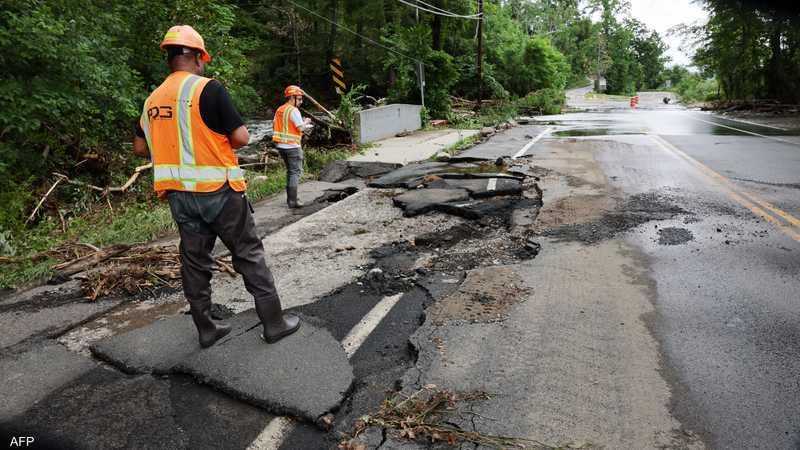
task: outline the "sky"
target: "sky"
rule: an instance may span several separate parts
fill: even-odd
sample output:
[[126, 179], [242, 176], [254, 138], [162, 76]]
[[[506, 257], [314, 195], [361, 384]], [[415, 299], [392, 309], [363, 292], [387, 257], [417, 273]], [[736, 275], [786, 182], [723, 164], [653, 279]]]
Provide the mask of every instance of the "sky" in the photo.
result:
[[691, 24], [698, 21], [702, 23], [708, 18], [707, 14], [694, 0], [630, 0], [632, 17], [642, 22], [659, 33], [664, 41], [669, 45], [668, 56], [672, 59], [669, 65], [679, 64], [684, 65], [691, 65], [691, 54], [681, 52], [678, 48], [682, 42], [679, 36], [670, 37], [665, 34], [670, 27], [683, 23]]

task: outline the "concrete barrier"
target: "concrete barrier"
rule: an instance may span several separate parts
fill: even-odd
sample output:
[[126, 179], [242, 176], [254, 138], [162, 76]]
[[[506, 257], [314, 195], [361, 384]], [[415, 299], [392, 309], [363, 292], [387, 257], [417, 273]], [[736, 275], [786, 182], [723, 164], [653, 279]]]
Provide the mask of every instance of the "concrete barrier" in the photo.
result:
[[384, 106], [363, 110], [358, 115], [356, 128], [358, 136], [357, 141], [362, 144], [394, 136], [399, 133], [417, 130], [422, 127], [420, 114], [421, 110], [421, 105], [399, 104], [391, 104]]

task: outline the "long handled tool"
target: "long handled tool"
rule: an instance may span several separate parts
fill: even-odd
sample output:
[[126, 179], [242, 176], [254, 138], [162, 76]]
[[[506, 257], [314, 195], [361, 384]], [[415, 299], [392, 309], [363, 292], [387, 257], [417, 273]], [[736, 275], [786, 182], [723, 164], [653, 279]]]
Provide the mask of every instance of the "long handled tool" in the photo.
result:
[[306, 92], [304, 92], [304, 96], [309, 99], [312, 103], [322, 111], [329, 115], [331, 119], [338, 123], [340, 123], [340, 122], [334, 114], [329, 111], [323, 106], [318, 102], [310, 95]]

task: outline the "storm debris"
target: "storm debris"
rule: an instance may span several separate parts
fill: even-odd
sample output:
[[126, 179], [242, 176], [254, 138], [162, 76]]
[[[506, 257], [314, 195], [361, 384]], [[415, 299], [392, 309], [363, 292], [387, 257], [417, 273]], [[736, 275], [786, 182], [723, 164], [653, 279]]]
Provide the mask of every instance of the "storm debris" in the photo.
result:
[[392, 438], [419, 442], [442, 443], [453, 446], [463, 443], [469, 443], [497, 448], [548, 449], [556, 448], [532, 439], [485, 434], [477, 431], [466, 430], [456, 425], [450, 420], [454, 417], [474, 414], [463, 407], [477, 402], [490, 399], [490, 395], [484, 392], [455, 392], [432, 385], [427, 385], [407, 396], [399, 392], [392, 395], [382, 403], [379, 411], [375, 414], [363, 416], [356, 421], [352, 435], [340, 442], [339, 449], [353, 449], [364, 448], [358, 438], [370, 428], [375, 427], [389, 431]]
[[[157, 288], [170, 288], [175, 289], [180, 286], [180, 259], [177, 246], [123, 246], [113, 246], [109, 249], [101, 250], [95, 253], [104, 257], [95, 257], [95, 266], [101, 262], [107, 263], [102, 267], [97, 267], [76, 278], [80, 279], [84, 297], [93, 301], [106, 296], [121, 294], [135, 295], [147, 292], [153, 294]], [[229, 257], [220, 257], [215, 260], [216, 264], [214, 270], [226, 273], [232, 277], [237, 276]]]
[[337, 183], [350, 179], [358, 178], [369, 179], [380, 176], [402, 167], [402, 165], [395, 163], [373, 162], [345, 161], [334, 161], [328, 165], [320, 172], [319, 179], [321, 181]]

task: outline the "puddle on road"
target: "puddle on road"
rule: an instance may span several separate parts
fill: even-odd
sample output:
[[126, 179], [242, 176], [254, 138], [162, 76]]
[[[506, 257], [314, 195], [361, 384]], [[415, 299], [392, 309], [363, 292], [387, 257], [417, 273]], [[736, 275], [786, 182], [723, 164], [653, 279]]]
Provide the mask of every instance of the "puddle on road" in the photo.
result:
[[563, 137], [579, 137], [594, 136], [617, 135], [630, 135], [643, 134], [647, 133], [643, 130], [636, 131], [632, 130], [623, 130], [607, 128], [593, 128], [591, 129], [575, 129], [558, 131], [551, 134], [552, 136]]

